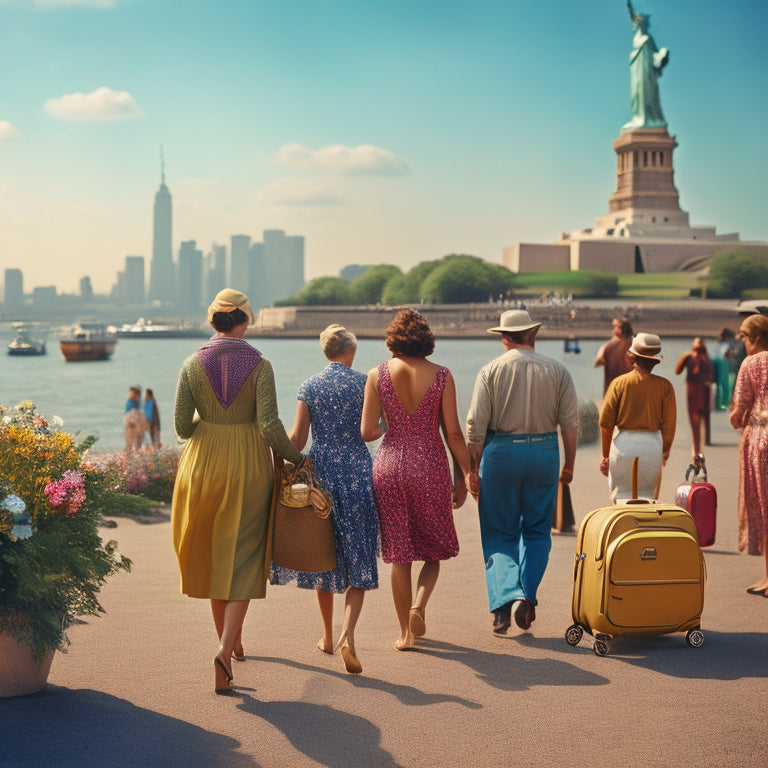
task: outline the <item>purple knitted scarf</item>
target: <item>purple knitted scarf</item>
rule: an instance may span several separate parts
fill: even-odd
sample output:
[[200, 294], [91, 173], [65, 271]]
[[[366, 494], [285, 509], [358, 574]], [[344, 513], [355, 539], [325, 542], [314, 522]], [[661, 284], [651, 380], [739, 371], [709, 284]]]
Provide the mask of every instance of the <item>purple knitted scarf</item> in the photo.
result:
[[208, 378], [215, 395], [223, 408], [227, 409], [232, 403], [250, 374], [262, 359], [261, 353], [243, 339], [215, 336], [197, 351], [196, 355]]

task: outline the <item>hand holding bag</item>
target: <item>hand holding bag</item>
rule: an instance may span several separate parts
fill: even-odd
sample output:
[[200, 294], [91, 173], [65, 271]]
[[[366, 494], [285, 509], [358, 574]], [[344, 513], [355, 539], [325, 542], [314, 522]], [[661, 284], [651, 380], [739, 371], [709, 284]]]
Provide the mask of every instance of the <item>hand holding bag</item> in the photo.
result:
[[323, 572], [333, 570], [336, 566], [335, 539], [331, 520], [332, 500], [329, 494], [315, 483], [309, 458], [291, 470], [287, 469], [282, 458], [275, 454], [275, 507], [272, 549], [272, 561], [279, 566], [302, 572]]

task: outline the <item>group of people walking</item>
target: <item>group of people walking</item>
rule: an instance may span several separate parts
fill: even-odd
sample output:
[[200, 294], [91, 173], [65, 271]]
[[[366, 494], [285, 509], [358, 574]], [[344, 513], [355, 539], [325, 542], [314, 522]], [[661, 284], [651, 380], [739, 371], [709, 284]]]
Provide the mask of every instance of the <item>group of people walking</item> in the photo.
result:
[[[527, 630], [536, 619], [537, 591], [547, 565], [551, 544], [551, 524], [558, 486], [572, 482], [579, 422], [576, 392], [571, 375], [563, 365], [534, 351], [539, 326], [524, 309], [508, 310], [490, 332], [498, 335], [504, 351], [478, 372], [467, 417], [465, 439], [457, 409], [455, 383], [449, 369], [428, 361], [436, 342], [426, 319], [412, 308], [399, 311], [386, 330], [386, 344], [392, 356], [365, 375], [352, 370], [357, 344], [354, 333], [332, 324], [319, 337], [329, 365], [299, 387], [295, 423], [289, 434], [279, 418], [272, 365], [243, 338], [254, 317], [246, 295], [227, 288], [212, 302], [207, 316], [217, 335], [184, 362], [179, 378], [174, 415], [176, 433], [187, 441], [179, 464], [172, 509], [172, 530], [184, 594], [209, 600], [220, 645], [214, 661], [216, 691], [229, 691], [233, 677], [232, 659], [245, 659], [241, 633], [250, 600], [265, 597], [267, 579], [280, 584], [296, 579], [299, 586], [316, 591], [324, 631], [316, 647], [328, 655], [339, 650], [348, 673], [363, 671], [354, 639], [366, 592], [378, 586], [377, 549], [390, 568], [391, 587], [399, 632], [393, 646], [402, 652], [412, 648], [427, 631], [428, 603], [438, 580], [441, 562], [457, 555], [460, 549], [451, 511], [471, 493], [478, 503], [488, 599], [494, 633], [505, 634], [513, 622]], [[316, 481], [332, 496], [337, 568], [326, 573], [294, 573], [269, 562], [269, 522], [273, 491], [271, 451], [297, 466], [311, 435], [310, 457]], [[633, 361], [632, 384], [661, 394], [660, 421], [674, 419], [674, 394], [670, 406], [665, 385], [650, 373], [661, 352], [659, 338], [639, 333], [629, 348]], [[622, 421], [630, 388], [612, 383], [606, 395], [616, 427], [634, 433], [636, 425]], [[346, 595], [340, 636], [333, 635], [333, 594]], [[652, 444], [661, 462], [668, 451], [665, 435]], [[608, 467], [620, 485], [619, 459]], [[381, 439], [373, 459], [366, 443]], [[604, 407], [603, 435], [609, 428], [609, 415]], [[564, 446], [561, 464], [558, 429]], [[661, 433], [662, 423], [649, 425]]]

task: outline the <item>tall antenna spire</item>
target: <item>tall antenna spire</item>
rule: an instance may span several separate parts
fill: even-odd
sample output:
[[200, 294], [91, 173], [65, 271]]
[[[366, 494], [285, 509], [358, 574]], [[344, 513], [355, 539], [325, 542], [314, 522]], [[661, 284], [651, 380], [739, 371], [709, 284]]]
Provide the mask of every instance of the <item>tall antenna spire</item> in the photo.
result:
[[161, 182], [164, 187], [165, 184], [164, 158], [163, 146], [162, 144], [160, 148], [161, 162]]

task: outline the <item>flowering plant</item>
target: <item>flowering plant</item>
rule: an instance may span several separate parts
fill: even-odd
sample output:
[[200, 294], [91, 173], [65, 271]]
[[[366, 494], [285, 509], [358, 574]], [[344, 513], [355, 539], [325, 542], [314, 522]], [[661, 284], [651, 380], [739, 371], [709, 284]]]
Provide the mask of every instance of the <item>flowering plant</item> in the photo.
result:
[[101, 472], [108, 476], [115, 490], [128, 494], [141, 496], [162, 503], [170, 503], [179, 461], [180, 451], [174, 448], [164, 448], [146, 447], [141, 449], [112, 454], [104, 454], [91, 459], [93, 466], [97, 466]]
[[73, 436], [60, 430], [60, 421], [47, 419], [27, 400], [11, 409], [0, 405], [0, 631], [8, 632], [31, 649], [34, 657], [40, 660], [47, 650], [65, 650], [68, 643], [66, 631], [77, 616], [97, 614], [101, 609], [97, 594], [109, 574], [130, 569], [130, 561], [119, 554], [115, 541], [102, 541], [98, 529], [102, 512], [108, 510], [113, 491], [104, 475], [88, 466], [83, 459], [95, 440], [91, 435], [78, 443]]

